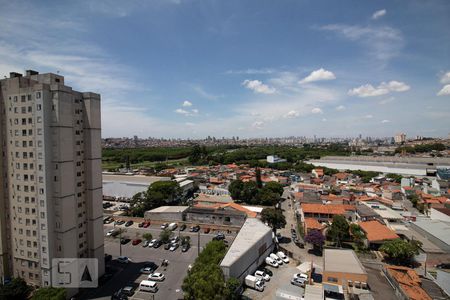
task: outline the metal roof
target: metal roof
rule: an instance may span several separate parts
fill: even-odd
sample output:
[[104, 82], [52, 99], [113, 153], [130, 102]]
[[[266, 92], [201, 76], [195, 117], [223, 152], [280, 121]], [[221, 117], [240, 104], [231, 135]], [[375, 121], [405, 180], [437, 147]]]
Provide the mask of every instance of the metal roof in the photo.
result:
[[367, 273], [353, 250], [339, 249], [325, 249], [323, 257], [324, 257], [324, 272], [336, 272], [340, 273], [361, 274], [367, 274]]

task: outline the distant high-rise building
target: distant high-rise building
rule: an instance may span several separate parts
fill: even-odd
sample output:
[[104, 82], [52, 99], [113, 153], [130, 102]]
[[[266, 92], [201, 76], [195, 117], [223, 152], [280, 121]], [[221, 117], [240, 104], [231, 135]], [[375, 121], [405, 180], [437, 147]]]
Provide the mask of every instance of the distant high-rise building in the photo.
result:
[[406, 142], [406, 134], [404, 133], [399, 133], [395, 135], [394, 139], [395, 143], [400, 144]]
[[24, 77], [17, 73], [10, 73], [10, 78], [0, 80], [0, 143], [2, 147], [2, 155], [0, 163], [0, 275], [3, 279], [7, 277], [21, 277], [31, 284], [38, 286], [49, 286], [52, 282], [52, 258], [98, 258], [99, 274], [103, 273], [104, 267], [103, 219], [102, 202], [100, 95], [93, 93], [83, 93], [75, 91], [64, 83], [64, 77], [53, 73], [43, 74], [29, 70]]

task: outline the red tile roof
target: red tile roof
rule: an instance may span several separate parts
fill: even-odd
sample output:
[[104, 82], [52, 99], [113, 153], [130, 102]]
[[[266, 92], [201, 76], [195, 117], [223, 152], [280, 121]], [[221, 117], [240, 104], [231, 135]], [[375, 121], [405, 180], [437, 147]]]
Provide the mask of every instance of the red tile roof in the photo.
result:
[[307, 229], [315, 229], [322, 230], [325, 226], [317, 221], [316, 219], [312, 218], [305, 218], [304, 221], [306, 230]]
[[301, 207], [304, 213], [310, 213], [331, 214], [335, 215], [340, 214], [344, 214], [348, 210], [355, 210], [355, 206], [351, 205], [346, 205], [334, 204], [327, 205], [311, 203], [302, 203]]
[[416, 272], [412, 269], [406, 267], [394, 266], [386, 266], [387, 272], [397, 281], [401, 288], [408, 297], [412, 300], [433, 300], [421, 287], [421, 280]]
[[367, 238], [369, 242], [374, 242], [379, 241], [390, 240], [399, 238], [399, 236], [393, 231], [384, 225], [379, 222], [375, 220], [371, 221], [363, 222], [358, 223], [362, 229], [366, 234]]

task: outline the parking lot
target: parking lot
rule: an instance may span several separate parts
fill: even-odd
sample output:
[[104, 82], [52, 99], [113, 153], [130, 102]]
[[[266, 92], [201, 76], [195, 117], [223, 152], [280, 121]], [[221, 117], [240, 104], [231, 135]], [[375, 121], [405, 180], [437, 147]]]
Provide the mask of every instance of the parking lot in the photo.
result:
[[[183, 280], [187, 273], [188, 266], [193, 263], [199, 251], [198, 244], [198, 237], [200, 237], [200, 251], [217, 233], [212, 233], [206, 234], [202, 231], [197, 233], [193, 232], [189, 232], [189, 227], [184, 231], [175, 230], [173, 235], [190, 236], [191, 240], [191, 248], [186, 252], [182, 252], [180, 247], [174, 251], [165, 250], [163, 246], [155, 248], [142, 247], [142, 242], [134, 247], [131, 242], [124, 245], [120, 245], [118, 237], [105, 237], [105, 253], [112, 255], [113, 260], [107, 264], [108, 272], [114, 273], [114, 276], [103, 285], [94, 290], [86, 290], [76, 299], [110, 299], [113, 294], [121, 288], [126, 286], [132, 283], [135, 288], [135, 294], [128, 299], [183, 299], [183, 294], [181, 287]], [[158, 265], [156, 272], [163, 273], [165, 277], [164, 281], [157, 283], [158, 289], [156, 293], [145, 292], [139, 291], [138, 287], [140, 282], [147, 278], [148, 274], [141, 274], [140, 269], [144, 267], [145, 263], [151, 261]], [[131, 239], [142, 238], [142, 234], [148, 232], [152, 234], [154, 238], [158, 238], [161, 230], [158, 226], [143, 228], [139, 228], [136, 223], [129, 227], [124, 227], [124, 225], [114, 226], [117, 228], [124, 228], [126, 231], [121, 235]], [[131, 258], [130, 264], [120, 264], [116, 259], [120, 254], [120, 250], [122, 255]], [[106, 224], [104, 228], [105, 235], [108, 230], [114, 228], [113, 224]], [[231, 244], [235, 235], [226, 235], [227, 242]], [[162, 267], [161, 264], [164, 259], [170, 262], [167, 267]]]

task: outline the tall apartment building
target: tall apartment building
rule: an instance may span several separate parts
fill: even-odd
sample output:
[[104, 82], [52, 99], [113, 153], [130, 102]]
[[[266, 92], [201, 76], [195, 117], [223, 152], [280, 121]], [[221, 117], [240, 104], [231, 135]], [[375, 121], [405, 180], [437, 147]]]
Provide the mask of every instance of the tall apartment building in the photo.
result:
[[16, 73], [10, 73], [10, 78], [0, 80], [0, 143], [2, 147], [0, 163], [0, 273], [2, 277], [21, 277], [31, 284], [39, 286], [50, 286], [52, 281], [52, 258], [97, 258], [99, 262], [99, 273], [103, 274], [104, 262], [102, 208], [101, 152], [100, 95], [93, 93], [81, 93], [64, 84], [64, 77], [53, 73], [42, 74], [28, 69], [26, 76]]
[[396, 134], [394, 138], [395, 142], [395, 143], [399, 144], [407, 142], [406, 141], [406, 134], [402, 133], [397, 133], [399, 134]]

